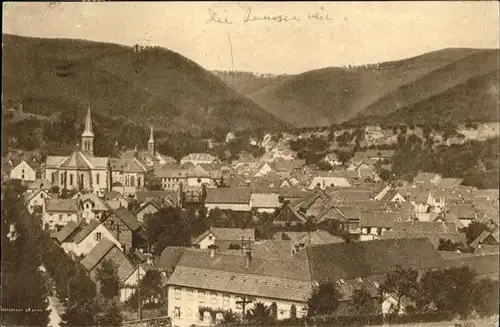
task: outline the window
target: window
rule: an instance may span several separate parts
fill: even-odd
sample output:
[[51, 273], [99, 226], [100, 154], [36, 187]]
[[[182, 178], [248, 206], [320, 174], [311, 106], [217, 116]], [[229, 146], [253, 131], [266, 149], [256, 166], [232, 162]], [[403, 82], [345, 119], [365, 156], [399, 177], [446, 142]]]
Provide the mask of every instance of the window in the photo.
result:
[[236, 309], [241, 310], [242, 310], [242, 303], [241, 305], [242, 298], [238, 296], [236, 298]]
[[99, 184], [100, 184], [100, 175], [98, 172], [96, 175], [96, 183]]
[[174, 307], [174, 317], [176, 318], [180, 318], [180, 307]]
[[223, 307], [225, 308], [229, 307], [229, 299], [230, 301], [229, 295], [223, 295]]
[[211, 292], [211, 303], [214, 305], [216, 305], [218, 301], [217, 300], [217, 293], [213, 292]]
[[180, 300], [181, 298], [181, 289], [177, 287], [175, 289], [175, 299], [176, 299]]
[[130, 186], [135, 186], [135, 181], [134, 176], [131, 176], [130, 179]]
[[63, 217], [63, 215], [59, 214], [59, 221], [62, 221]]
[[98, 232], [95, 234], [95, 239], [96, 241], [100, 241], [102, 238], [102, 233]]
[[192, 317], [192, 309], [188, 309], [186, 314], [188, 318], [189, 316], [189, 318]]
[[60, 184], [63, 185], [64, 183], [64, 175], [62, 172], [60, 175]]
[[370, 234], [371, 232], [371, 227], [367, 227], [367, 232], [365, 233]]
[[129, 186], [129, 179], [128, 175], [126, 176], [125, 177], [125, 186]]
[[138, 177], [137, 180], [137, 186], [140, 187], [141, 185], [141, 177]]
[[73, 174], [70, 174], [70, 185], [73, 185]]
[[213, 238], [212, 234], [211, 236], [210, 234], [208, 237], [209, 240], [212, 240]]
[[55, 181], [55, 174], [53, 171], [51, 174], [51, 182], [54, 183]]
[[205, 292], [203, 291], [199, 291], [198, 294], [198, 299], [199, 303], [204, 303], [205, 299]]
[[194, 292], [192, 289], [188, 289], [187, 292], [187, 296], [188, 300], [192, 301], [193, 300]]

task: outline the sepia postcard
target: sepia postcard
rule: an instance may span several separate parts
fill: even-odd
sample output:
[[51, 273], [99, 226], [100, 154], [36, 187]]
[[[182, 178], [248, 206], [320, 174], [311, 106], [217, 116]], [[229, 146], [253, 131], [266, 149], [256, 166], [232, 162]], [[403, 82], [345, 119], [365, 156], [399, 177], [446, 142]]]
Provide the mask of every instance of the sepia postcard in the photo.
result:
[[499, 327], [500, 221], [499, 203], [500, 147], [499, 77], [500, 57], [500, 3], [492, 1], [355, 2], [135, 1], [4, 2], [2, 14], [1, 251], [1, 326], [53, 327], [74, 326], [181, 327], [300, 326]]

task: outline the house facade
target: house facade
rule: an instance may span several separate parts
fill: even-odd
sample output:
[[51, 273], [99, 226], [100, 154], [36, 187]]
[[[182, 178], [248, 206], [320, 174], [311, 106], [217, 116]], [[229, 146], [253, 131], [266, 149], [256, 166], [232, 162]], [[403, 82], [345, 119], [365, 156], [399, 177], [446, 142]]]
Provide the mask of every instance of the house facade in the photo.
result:
[[61, 244], [61, 247], [68, 253], [73, 253], [77, 256], [84, 255], [88, 254], [101, 240], [105, 238], [115, 244], [116, 246], [121, 247], [120, 243], [115, 239], [108, 229], [96, 220], [92, 220], [89, 224], [82, 228], [72, 237], [70, 237]]
[[28, 182], [32, 182], [36, 180], [36, 173], [35, 169], [30, 166], [25, 160], [22, 160], [19, 164], [11, 169], [10, 174], [10, 179], [16, 179]]
[[42, 217], [44, 229], [46, 228], [50, 230], [59, 230], [65, 226], [68, 222], [72, 221], [78, 223], [80, 222], [81, 218], [79, 213], [77, 200], [69, 199], [45, 199], [43, 218]]

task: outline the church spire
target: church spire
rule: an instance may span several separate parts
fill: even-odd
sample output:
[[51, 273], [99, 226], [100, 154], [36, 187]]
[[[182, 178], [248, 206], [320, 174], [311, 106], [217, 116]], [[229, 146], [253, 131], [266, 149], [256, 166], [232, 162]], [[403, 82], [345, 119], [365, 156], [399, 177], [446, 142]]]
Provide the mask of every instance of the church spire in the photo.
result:
[[91, 111], [90, 100], [88, 104], [88, 109], [85, 121], [85, 128], [83, 133], [82, 136], [92, 137], [94, 136], [92, 126]]
[[155, 145], [153, 129], [153, 125], [151, 123], [150, 132], [150, 137], [148, 143], [148, 154], [151, 156], [155, 156]]
[[82, 134], [82, 147], [83, 151], [87, 152], [93, 155], [94, 135], [92, 127], [91, 110], [90, 101], [89, 99], [88, 105], [88, 109], [85, 121], [85, 126], [84, 130]]
[[150, 137], [148, 143], [152, 143], [156, 142], [154, 140], [153, 125], [151, 123], [150, 130]]

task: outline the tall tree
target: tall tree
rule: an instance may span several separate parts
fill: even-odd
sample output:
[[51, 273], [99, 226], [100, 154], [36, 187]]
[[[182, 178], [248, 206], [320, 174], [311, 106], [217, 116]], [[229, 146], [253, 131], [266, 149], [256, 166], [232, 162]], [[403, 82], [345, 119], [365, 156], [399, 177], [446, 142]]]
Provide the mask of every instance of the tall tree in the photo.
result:
[[318, 287], [313, 290], [313, 292], [307, 302], [308, 306], [308, 314], [312, 316], [319, 314], [329, 314], [334, 313], [338, 306], [339, 302], [340, 295], [334, 283], [321, 283]]
[[255, 325], [265, 326], [269, 324], [272, 319], [272, 313], [270, 307], [266, 306], [265, 304], [261, 302], [256, 302], [253, 307], [247, 311], [247, 319]]
[[381, 289], [384, 293], [388, 293], [395, 294], [397, 299], [396, 309], [398, 313], [401, 308], [401, 301], [404, 297], [408, 298], [413, 299], [416, 295], [418, 284], [417, 285], [418, 272], [412, 268], [406, 269], [397, 265], [395, 269], [387, 273], [385, 281], [382, 285]]
[[48, 291], [47, 284], [39, 269], [41, 263], [39, 249], [36, 242], [37, 234], [41, 233], [41, 221], [30, 214], [24, 205], [22, 194], [24, 187], [16, 181], [3, 182], [2, 189], [2, 227], [1, 231], [2, 285], [1, 299], [3, 308], [12, 308], [18, 311], [3, 311], [1, 317], [2, 325], [15, 326], [45, 326], [49, 323], [48, 298]]
[[116, 298], [119, 294], [120, 290], [118, 273], [116, 264], [108, 259], [104, 259], [96, 271], [96, 279], [99, 286], [99, 291], [102, 296], [107, 299], [111, 299]]
[[366, 289], [361, 288], [354, 290], [353, 297], [351, 301], [350, 311], [355, 315], [366, 316], [377, 314], [376, 301]]

